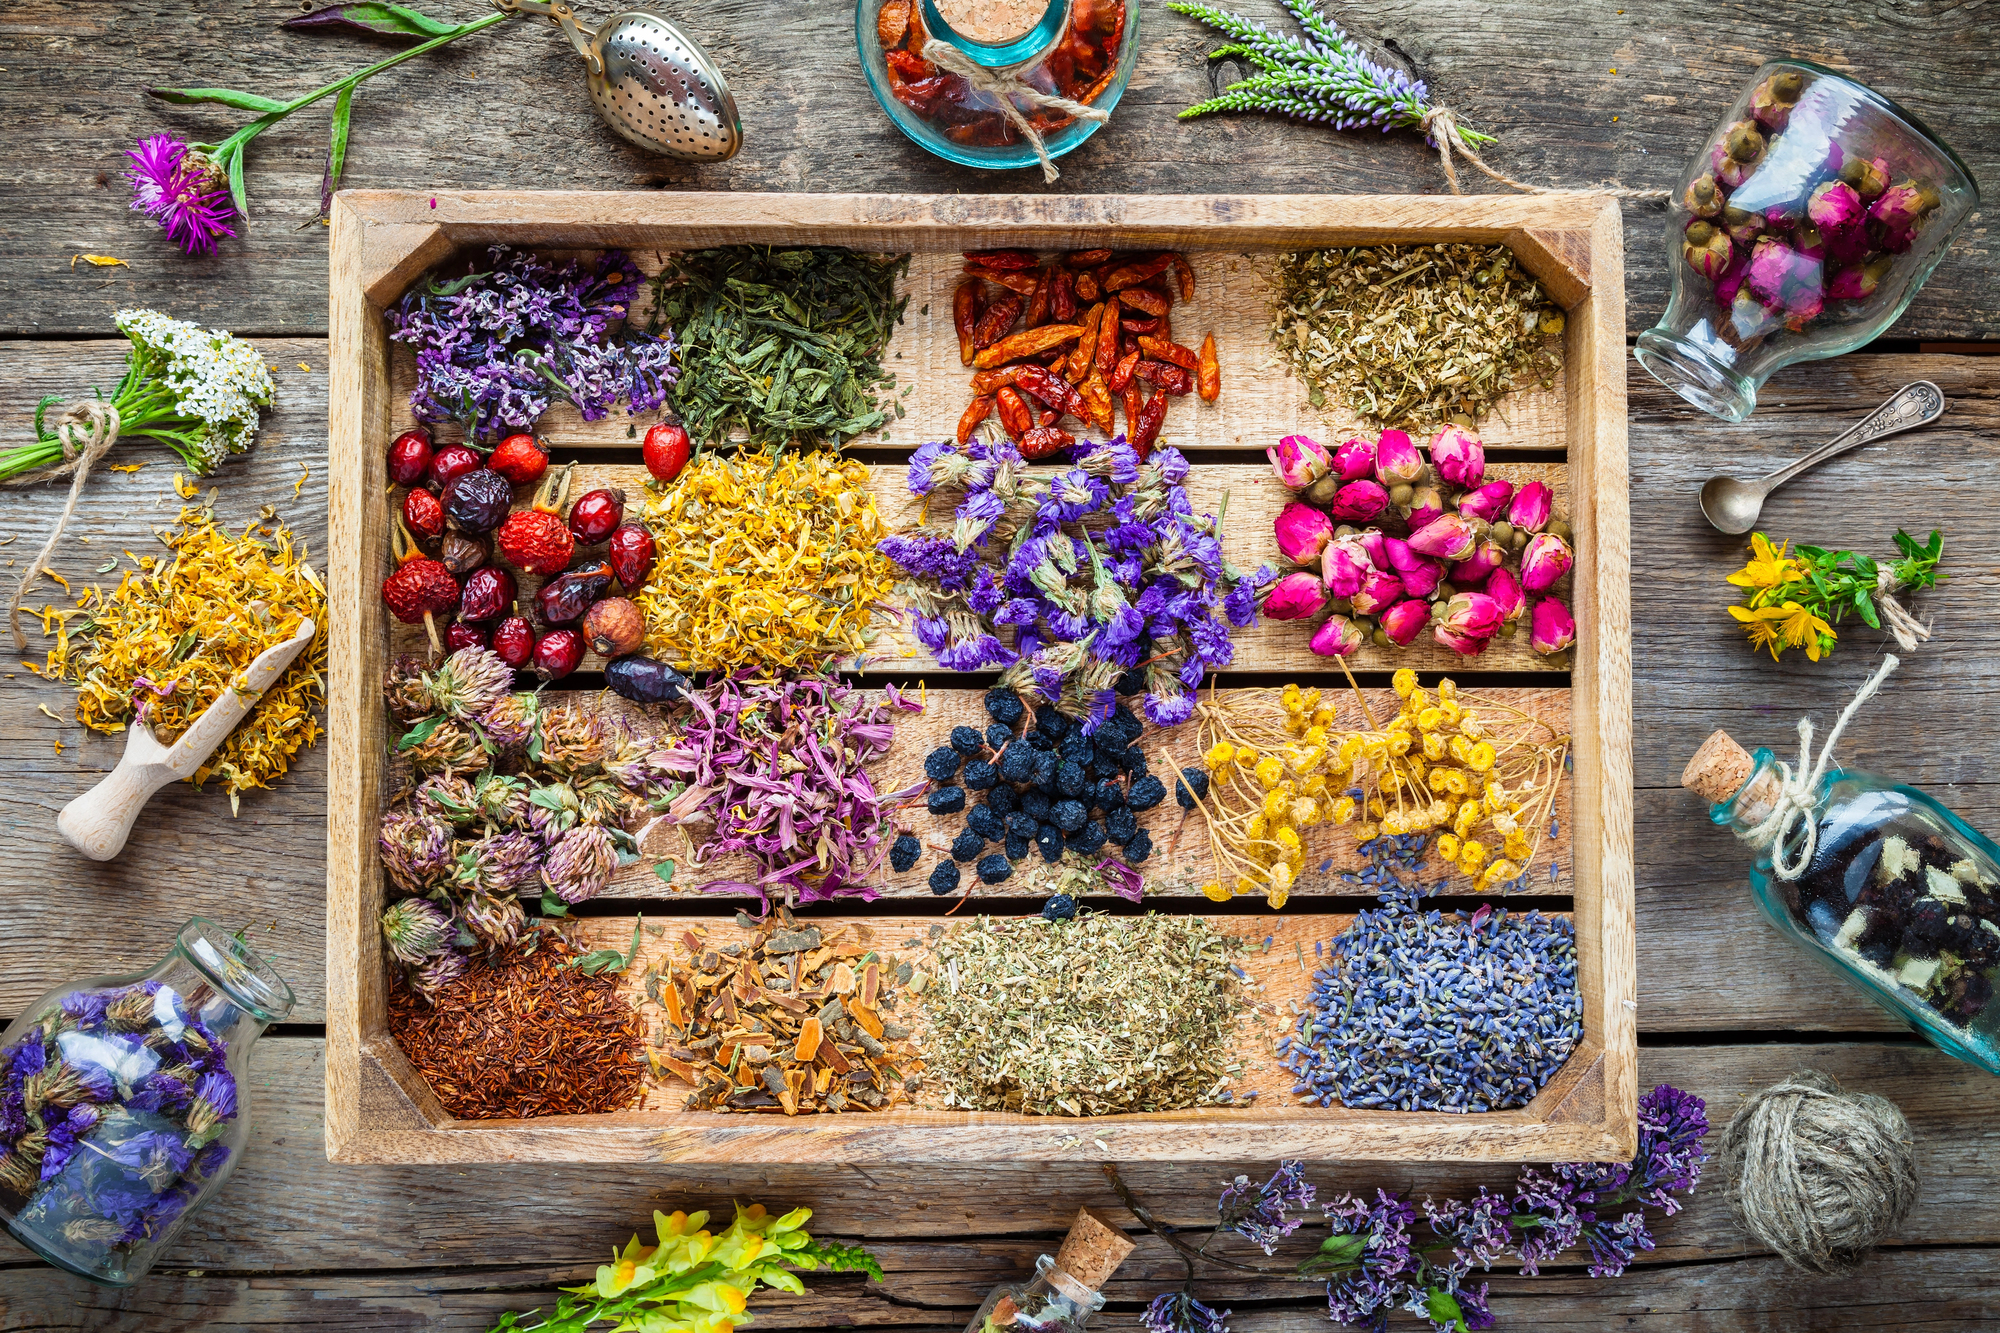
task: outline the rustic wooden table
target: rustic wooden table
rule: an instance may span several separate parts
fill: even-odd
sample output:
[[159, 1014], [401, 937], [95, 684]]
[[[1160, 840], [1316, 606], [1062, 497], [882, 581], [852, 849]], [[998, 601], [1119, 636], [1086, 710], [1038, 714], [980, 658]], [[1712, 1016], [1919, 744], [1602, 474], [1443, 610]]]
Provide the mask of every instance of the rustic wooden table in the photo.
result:
[[[1727, 427], [1690, 411], [1633, 368], [1631, 387], [1641, 1078], [1694, 1090], [1723, 1121], [1743, 1094], [1806, 1066], [1899, 1101], [1920, 1138], [1925, 1197], [1899, 1238], [1847, 1281], [1805, 1282], [1745, 1238], [1712, 1187], [1659, 1229], [1659, 1248], [1619, 1281], [1594, 1281], [1572, 1264], [1533, 1279], [1496, 1275], [1493, 1304], [1503, 1327], [1668, 1330], [2000, 1327], [2000, 1084], [1936, 1054], [1774, 936], [1749, 903], [1742, 856], [1676, 785], [1683, 759], [1718, 724], [1748, 742], [1785, 743], [1800, 712], [1830, 717], [1881, 651], [1875, 635], [1851, 633], [1829, 664], [1758, 661], [1721, 613], [1738, 547], [1702, 524], [1693, 492], [1712, 471], [1758, 472], [1821, 441], [1908, 379], [1932, 378], [1951, 400], [1943, 423], [1827, 466], [1783, 491], [1765, 511], [1773, 533], [1885, 551], [1896, 527], [1945, 529], [1952, 581], [1924, 602], [1941, 631], [1847, 733], [1845, 761], [1930, 786], [1979, 826], [2000, 828], [2000, 792], [1986, 759], [2000, 700], [1977, 666], [2000, 596], [1991, 521], [2000, 432], [2000, 324], [2000, 247], [1977, 215], [1903, 321], [1869, 351], [1779, 374], [1752, 423]], [[0, 1240], [0, 1328], [478, 1329], [584, 1275], [658, 1207], [810, 1203], [816, 1232], [873, 1242], [889, 1280], [818, 1279], [809, 1296], [761, 1301], [758, 1327], [957, 1330], [993, 1281], [1026, 1271], [1081, 1203], [1116, 1204], [1089, 1163], [986, 1169], [330, 1168], [321, 1150], [325, 755], [231, 817], [221, 795], [165, 791], [117, 862], [86, 863], [56, 839], [54, 812], [115, 762], [119, 744], [76, 727], [69, 691], [9, 669], [0, 688], [0, 752], [13, 776], [0, 857], [0, 1016], [63, 979], [147, 965], [190, 912], [241, 926], [298, 988], [299, 1007], [256, 1053], [256, 1131], [243, 1168], [140, 1288], [115, 1294], [57, 1274]], [[290, 0], [243, 0], [227, 6], [21, 0], [0, 13], [0, 187], [8, 254], [0, 266], [0, 433], [21, 440], [37, 397], [116, 379], [115, 308], [144, 304], [258, 338], [280, 387], [258, 449], [220, 474], [219, 513], [245, 523], [268, 502], [318, 550], [325, 542], [326, 240], [314, 225], [325, 119], [309, 114], [257, 141], [248, 168], [255, 219], [212, 260], [183, 260], [128, 205], [118, 154], [142, 133], [217, 139], [239, 118], [143, 100], [150, 83], [210, 83], [275, 93], [313, 87], [381, 54], [363, 42], [281, 33]], [[1715, 113], [1764, 58], [1791, 53], [1851, 71], [1920, 113], [1990, 186], [2000, 185], [2000, 70], [1991, 63], [1991, 11], [1923, 0], [1857, 6], [1575, 7], [1420, 0], [1336, 14], [1397, 45], [1466, 122], [1500, 134], [1504, 170], [1549, 184], [1667, 185]], [[695, 168], [647, 158], [591, 117], [576, 62], [552, 28], [509, 25], [371, 83], [358, 99], [347, 180], [356, 187], [1040, 191], [1030, 173], [995, 176], [947, 167], [905, 143], [875, 108], [855, 65], [845, 5], [722, 0], [679, 14], [729, 72], [743, 111], [748, 146], [729, 164]], [[1208, 87], [1202, 30], [1144, 0], [1145, 55], [1113, 123], [1067, 160], [1055, 191], [1439, 192], [1435, 160], [1412, 135], [1340, 134], [1258, 118], [1174, 121]], [[83, 577], [173, 515], [170, 458], [138, 448], [144, 471], [97, 476], [59, 570]], [[1203, 1288], [1242, 1330], [1328, 1328], [1316, 1288], [1242, 1284], [1220, 1272]], [[1630, 334], [1651, 325], [1665, 301], [1666, 268], [1656, 209], [1627, 208]], [[1169, 1220], [1198, 1225], [1228, 1169], [1142, 1166], [1128, 1176]], [[1312, 1173], [1325, 1185], [1442, 1191], [1508, 1183], [1508, 1171], [1327, 1166]], [[1179, 1262], [1148, 1237], [1114, 1283], [1103, 1327], [1135, 1329], [1144, 1300], [1179, 1280]], [[0, 529], [36, 540], [62, 499], [48, 488], [10, 494]], [[70, 266], [79, 251], [123, 256], [131, 268]]]

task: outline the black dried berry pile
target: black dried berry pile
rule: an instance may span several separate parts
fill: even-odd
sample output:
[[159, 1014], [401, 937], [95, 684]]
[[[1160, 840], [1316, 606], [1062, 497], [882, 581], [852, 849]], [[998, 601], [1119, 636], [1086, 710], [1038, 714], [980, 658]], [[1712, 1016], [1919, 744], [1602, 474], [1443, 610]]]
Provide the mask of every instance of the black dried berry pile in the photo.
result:
[[[1110, 843], [1128, 866], [1143, 863], [1154, 851], [1150, 835], [1138, 826], [1138, 814], [1166, 799], [1166, 784], [1150, 773], [1138, 744], [1143, 725], [1124, 703], [1090, 736], [1083, 735], [1081, 724], [1048, 705], [1029, 711], [1015, 692], [997, 687], [984, 696], [991, 723], [983, 733], [969, 725], [954, 728], [949, 743], [929, 753], [923, 767], [934, 787], [925, 800], [930, 812], [940, 815], [964, 813], [964, 827], [928, 881], [934, 893], [947, 894], [961, 887], [961, 864], [968, 864], [983, 884], [1001, 883], [1032, 853], [1053, 864], [1069, 852], [1095, 856]], [[896, 869], [903, 870], [901, 839], [891, 853]]]

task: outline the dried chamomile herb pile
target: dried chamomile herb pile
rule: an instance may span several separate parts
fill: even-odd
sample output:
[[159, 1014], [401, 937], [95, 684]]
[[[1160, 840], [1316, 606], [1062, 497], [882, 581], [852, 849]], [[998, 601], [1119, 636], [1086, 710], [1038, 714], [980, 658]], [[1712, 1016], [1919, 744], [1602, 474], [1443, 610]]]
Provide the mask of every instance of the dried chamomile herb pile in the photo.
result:
[[665, 1013], [658, 1047], [647, 1054], [657, 1078], [673, 1077], [692, 1088], [683, 1109], [781, 1113], [876, 1111], [904, 1102], [918, 1090], [922, 1064], [908, 1044], [909, 1029], [896, 1020], [901, 988], [913, 981], [912, 965], [878, 952], [859, 923], [798, 924], [783, 908], [742, 941], [720, 943], [699, 925], [681, 931], [664, 969], [647, 970], [645, 995]]
[[739, 245], [675, 255], [656, 279], [654, 326], [669, 325], [680, 338], [680, 367], [672, 398], [690, 436], [697, 444], [716, 444], [738, 435], [754, 446], [781, 448], [794, 442], [838, 445], [854, 436], [879, 429], [902, 410], [883, 398], [895, 379], [882, 365], [882, 355], [908, 299], [895, 296], [895, 280], [907, 270], [908, 257], [866, 255], [839, 248], [781, 250]]
[[1208, 827], [1217, 877], [1202, 890], [1215, 902], [1261, 891], [1273, 908], [1283, 907], [1305, 863], [1304, 840], [1323, 822], [1349, 827], [1371, 869], [1362, 882], [1387, 893], [1396, 889], [1375, 861], [1411, 862], [1431, 840], [1448, 866], [1472, 879], [1475, 891], [1520, 891], [1541, 846], [1567, 759], [1569, 739], [1533, 715], [1493, 698], [1461, 692], [1450, 678], [1440, 681], [1435, 697], [1418, 685], [1415, 672], [1404, 667], [1391, 680], [1403, 707], [1379, 722], [1357, 688], [1365, 728], [1338, 729], [1334, 707], [1318, 688], [1212, 693], [1198, 708], [1204, 768], [1183, 772], [1176, 798], [1198, 810]]
[[727, 458], [710, 452], [685, 469], [663, 492], [648, 492], [644, 515], [657, 549], [649, 580], [634, 599], [646, 618], [646, 652], [694, 673], [753, 668], [761, 673], [816, 671], [837, 656], [864, 653], [872, 639], [875, 608], [893, 589], [896, 566], [875, 548], [886, 532], [868, 490], [868, 466], [821, 452], [780, 451], [747, 451]]
[[1560, 336], [1565, 318], [1506, 246], [1437, 243], [1303, 251], [1281, 255], [1274, 276], [1272, 339], [1280, 355], [1306, 384], [1314, 408], [1341, 404], [1381, 426], [1428, 433], [1450, 423], [1471, 428], [1508, 392], [1533, 386], [1552, 388], [1562, 369]]
[[116, 734], [135, 721], [145, 721], [163, 743], [172, 744], [266, 650], [293, 637], [303, 619], [312, 618], [318, 630], [309, 646], [190, 779], [196, 787], [219, 777], [236, 811], [243, 791], [267, 786], [288, 771], [293, 756], [319, 738], [327, 654], [326, 589], [287, 529], [258, 523], [233, 536], [217, 528], [210, 510], [183, 508], [176, 532], [160, 534], [173, 558], [139, 557], [108, 595], [93, 585], [71, 609], [43, 610], [43, 629], [57, 639], [38, 675], [77, 683], [77, 720], [90, 730]]
[[949, 1107], [1046, 1115], [1089, 1116], [1236, 1104], [1232, 1082], [1244, 1067], [1233, 1051], [1236, 1021], [1247, 1005], [1235, 960], [1243, 943], [1200, 917], [1149, 915], [1133, 920], [1085, 914], [1069, 921], [979, 918], [934, 939], [930, 982], [925, 990], [925, 1046]]

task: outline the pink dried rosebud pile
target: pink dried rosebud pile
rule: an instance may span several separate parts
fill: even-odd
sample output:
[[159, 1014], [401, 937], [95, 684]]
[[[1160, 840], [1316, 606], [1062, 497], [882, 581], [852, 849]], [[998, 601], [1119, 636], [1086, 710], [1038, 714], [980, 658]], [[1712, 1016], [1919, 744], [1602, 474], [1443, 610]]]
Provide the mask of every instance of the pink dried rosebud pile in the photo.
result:
[[[1720, 323], [1733, 339], [1747, 341], [1781, 327], [1800, 333], [1825, 313], [1828, 302], [1864, 302], [1876, 293], [1898, 255], [1909, 251], [1942, 200], [1936, 187], [1909, 178], [1895, 184], [1895, 171], [1888, 159], [1853, 156], [1834, 141], [1818, 170], [1808, 173], [1793, 195], [1791, 175], [1799, 172], [1796, 154], [1777, 150], [1813, 80], [1800, 70], [1782, 70], [1768, 77], [1752, 94], [1748, 118], [1728, 126], [1711, 147], [1706, 170], [1687, 187], [1678, 203], [1684, 215], [1681, 260], [1713, 284], [1717, 303], [1727, 311]], [[1785, 207], [1737, 206], [1730, 201], [1769, 165], [1793, 201]], [[1811, 108], [1806, 134], [1828, 134], [1821, 109]]]
[[1287, 436], [1267, 452], [1278, 480], [1298, 493], [1274, 521], [1274, 535], [1281, 553], [1297, 567], [1276, 580], [1264, 596], [1263, 613], [1272, 620], [1318, 620], [1309, 646], [1321, 656], [1349, 657], [1371, 640], [1382, 647], [1407, 647], [1425, 633], [1463, 656], [1477, 656], [1496, 638], [1512, 638], [1524, 622], [1532, 626], [1530, 644], [1547, 657], [1566, 652], [1574, 641], [1574, 621], [1556, 591], [1575, 565], [1569, 526], [1552, 516], [1553, 493], [1545, 483], [1487, 479], [1484, 446], [1472, 430], [1454, 424], [1437, 433], [1425, 451], [1401, 431], [1386, 431], [1373, 443], [1356, 437], [1331, 450], [1304, 436]]

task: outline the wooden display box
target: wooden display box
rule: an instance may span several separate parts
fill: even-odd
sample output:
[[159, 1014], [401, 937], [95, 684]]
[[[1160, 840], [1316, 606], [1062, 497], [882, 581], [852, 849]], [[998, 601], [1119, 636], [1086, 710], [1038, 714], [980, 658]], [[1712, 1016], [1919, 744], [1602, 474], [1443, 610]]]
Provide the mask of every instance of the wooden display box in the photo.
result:
[[[331, 253], [331, 623], [327, 1083], [327, 1153], [339, 1162], [702, 1162], [1327, 1159], [1548, 1161], [1629, 1159], [1637, 1140], [1628, 537], [1621, 227], [1616, 202], [1599, 197], [882, 196], [649, 193], [419, 193], [348, 191], [335, 197]], [[1211, 918], [1252, 943], [1244, 964], [1276, 1015], [1241, 1043], [1263, 1066], [1243, 1082], [1265, 1094], [1249, 1107], [1074, 1120], [921, 1109], [794, 1117], [680, 1111], [678, 1095], [655, 1088], [640, 1111], [503, 1122], [453, 1120], [387, 1031], [387, 966], [376, 923], [385, 901], [375, 830], [399, 779], [379, 684], [390, 653], [410, 639], [379, 602], [395, 499], [385, 477], [385, 444], [408, 423], [409, 350], [388, 341], [383, 314], [428, 268], [496, 242], [548, 250], [626, 249], [651, 272], [664, 252], [722, 244], [833, 245], [912, 256], [908, 309], [888, 364], [912, 390], [904, 418], [867, 443], [873, 454], [947, 436], [966, 398], [950, 322], [950, 284], [961, 250], [992, 247], [1183, 249], [1202, 282], [1184, 328], [1216, 330], [1225, 376], [1221, 401], [1170, 411], [1167, 437], [1197, 463], [1188, 485], [1199, 507], [1232, 493], [1224, 548], [1240, 566], [1272, 557], [1268, 518], [1284, 498], [1254, 453], [1294, 429], [1337, 440], [1269, 352], [1260, 276], [1276, 252], [1314, 247], [1437, 241], [1506, 243], [1566, 312], [1564, 378], [1552, 389], [1511, 396], [1482, 428], [1495, 475], [1538, 475], [1554, 484], [1577, 537], [1572, 602], [1579, 642], [1566, 678], [1513, 642], [1464, 663], [1437, 649], [1359, 656], [1362, 673], [1408, 664], [1496, 694], [1481, 678], [1513, 672], [1508, 693], [1540, 696], [1545, 716], [1567, 711], [1574, 763], [1545, 891], [1571, 897], [1585, 1037], [1562, 1069], [1526, 1108], [1489, 1114], [1393, 1113], [1298, 1106], [1269, 1048], [1310, 986], [1311, 949], [1352, 920], [1339, 883], [1301, 886], [1280, 915], [1247, 898]], [[978, 701], [899, 634], [885, 634], [869, 668], [928, 678], [933, 705], [896, 748], [908, 765]], [[1309, 625], [1263, 623], [1239, 636], [1237, 667], [1331, 687], [1343, 679], [1306, 650]], [[623, 415], [588, 425], [559, 407], [537, 428], [556, 448], [631, 449], [631, 464], [591, 463], [578, 481], [643, 478]], [[1190, 911], [1208, 864], [1205, 846], [1166, 844], [1146, 866], [1149, 905]], [[844, 901], [845, 919], [865, 920], [891, 948], [936, 917], [871, 917], [865, 905]], [[605, 897], [689, 899], [635, 869], [617, 879]], [[874, 484], [886, 521], [905, 523], [900, 466], [882, 466]], [[944, 911], [911, 874], [885, 886], [885, 895]], [[1146, 745], [1186, 763], [1192, 736], [1148, 730]], [[630, 920], [598, 916], [581, 924], [608, 942], [630, 940]], [[726, 933], [739, 903], [713, 898], [711, 926]], [[1529, 670], [1544, 670], [1545, 688], [1520, 689]]]

